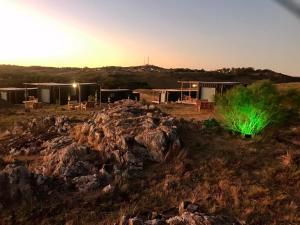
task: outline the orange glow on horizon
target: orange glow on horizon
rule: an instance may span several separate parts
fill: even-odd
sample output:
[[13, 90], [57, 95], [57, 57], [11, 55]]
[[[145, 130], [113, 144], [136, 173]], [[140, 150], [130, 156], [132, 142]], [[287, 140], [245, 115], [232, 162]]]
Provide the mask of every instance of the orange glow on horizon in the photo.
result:
[[[34, 65], [43, 66], [63, 67], [67, 66], [78, 67], [86, 67], [110, 66], [112, 65], [123, 66], [142, 65], [145, 55], [155, 56], [155, 59], [151, 59], [150, 63], [166, 67], [189, 67], [183, 63], [184, 59], [182, 55], [175, 54], [170, 47], [162, 46], [157, 41], [153, 41], [151, 46], [144, 43], [148, 42], [132, 34], [123, 34], [106, 31], [101, 33], [96, 30], [89, 30], [85, 27], [79, 27], [75, 22], [59, 21], [58, 18], [51, 18], [43, 14], [36, 9], [24, 4], [5, 0], [1, 2], [0, 13], [0, 26], [2, 30], [0, 37], [0, 64], [12, 64], [26, 66], [30, 66]], [[190, 59], [189, 64], [193, 64], [197, 67], [198, 62], [194, 62]], [[152, 46], [158, 46], [154, 49]], [[202, 59], [201, 63], [205, 62]]]
[[33, 65], [54, 66], [96, 66], [100, 64], [104, 65], [112, 63], [116, 57], [121, 54], [113, 48], [108, 40], [98, 38], [91, 36], [88, 32], [79, 29], [69, 24], [61, 23], [29, 9], [25, 6], [19, 5], [5, 0], [0, 7], [0, 25], [1, 29], [0, 42], [0, 64], [8, 64], [29, 65]]

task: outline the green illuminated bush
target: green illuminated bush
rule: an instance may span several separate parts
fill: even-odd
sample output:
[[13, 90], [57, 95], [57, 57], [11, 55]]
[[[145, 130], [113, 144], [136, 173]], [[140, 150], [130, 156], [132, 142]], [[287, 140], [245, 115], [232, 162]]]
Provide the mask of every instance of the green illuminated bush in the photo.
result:
[[288, 121], [290, 119], [295, 118], [298, 114], [300, 99], [299, 94], [296, 90], [291, 90], [283, 92], [279, 92], [271, 82], [265, 81], [255, 83], [246, 87], [242, 86], [238, 86], [226, 92], [224, 95], [216, 97], [217, 111], [223, 125], [227, 128], [235, 132], [245, 135], [254, 135], [260, 133], [265, 128], [273, 124], [277, 124]]

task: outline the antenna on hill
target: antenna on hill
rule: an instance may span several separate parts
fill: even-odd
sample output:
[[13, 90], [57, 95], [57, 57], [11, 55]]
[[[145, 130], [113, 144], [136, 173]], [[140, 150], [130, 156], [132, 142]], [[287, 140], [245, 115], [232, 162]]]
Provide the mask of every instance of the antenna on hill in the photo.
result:
[[150, 57], [148, 56], [146, 57], [144, 57], [144, 64], [142, 65], [146, 65], [144, 66], [149, 65], [150, 65]]

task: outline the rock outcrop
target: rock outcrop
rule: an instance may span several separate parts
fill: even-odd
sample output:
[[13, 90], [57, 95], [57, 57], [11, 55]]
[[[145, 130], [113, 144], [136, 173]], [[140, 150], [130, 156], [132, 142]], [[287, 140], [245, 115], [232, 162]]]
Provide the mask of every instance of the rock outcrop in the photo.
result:
[[173, 118], [164, 114], [158, 109], [152, 106], [144, 106], [137, 102], [125, 100], [115, 103], [111, 108], [102, 110], [101, 112], [95, 114], [92, 119], [75, 127], [73, 135], [79, 144], [86, 144], [91, 148], [100, 152], [104, 161], [108, 161], [116, 165], [123, 171], [128, 172], [127, 175], [130, 175], [137, 171], [142, 170], [145, 163], [149, 162], [162, 162], [173, 155], [177, 155], [181, 150], [181, 143], [177, 133], [177, 129]]
[[114, 103], [108, 108], [95, 113], [88, 121], [82, 122], [74, 121], [64, 116], [50, 116], [39, 119], [34, 119], [28, 123], [16, 123], [12, 131], [15, 136], [10, 139], [7, 146], [10, 154], [14, 156], [25, 155], [37, 155], [41, 156], [41, 161], [31, 167], [31, 171], [36, 174], [57, 179], [81, 192], [87, 192], [95, 190], [100, 190], [104, 188], [104, 192], [112, 192], [114, 189], [114, 178], [123, 179], [132, 178], [140, 174], [146, 163], [162, 162], [173, 155], [177, 155], [181, 150], [181, 143], [177, 133], [177, 128], [175, 125], [175, 120], [171, 117], [162, 113], [159, 109], [153, 106], [145, 106], [137, 102], [129, 100], [125, 100]]

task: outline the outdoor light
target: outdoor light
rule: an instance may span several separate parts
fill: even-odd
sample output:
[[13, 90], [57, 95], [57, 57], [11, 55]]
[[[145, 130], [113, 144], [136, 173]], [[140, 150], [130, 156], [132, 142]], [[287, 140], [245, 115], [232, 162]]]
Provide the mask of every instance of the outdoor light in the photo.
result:
[[192, 84], [192, 87], [195, 88], [199, 85], [196, 84]]
[[74, 89], [75, 88], [77, 87], [77, 83], [74, 82], [72, 85]]

